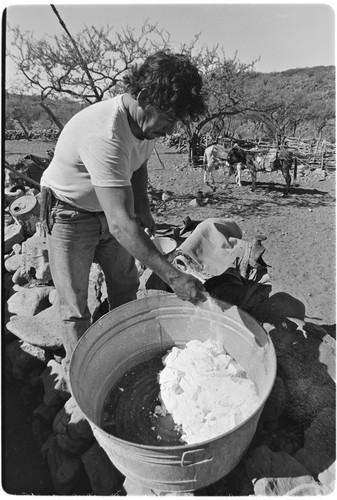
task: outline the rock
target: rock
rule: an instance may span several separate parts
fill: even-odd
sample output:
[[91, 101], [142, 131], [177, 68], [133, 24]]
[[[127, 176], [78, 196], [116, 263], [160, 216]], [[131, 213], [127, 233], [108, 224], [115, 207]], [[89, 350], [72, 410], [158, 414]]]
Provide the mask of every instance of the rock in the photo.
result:
[[286, 404], [286, 393], [283, 381], [280, 377], [276, 377], [274, 385], [270, 395], [267, 400], [264, 408], [261, 415], [261, 421], [266, 422], [277, 419], [282, 416], [285, 410]]
[[24, 409], [25, 408], [31, 407], [36, 407], [41, 401], [43, 397], [43, 385], [40, 378], [41, 372], [41, 368], [37, 368], [29, 372], [22, 383], [20, 391], [20, 398]]
[[117, 495], [122, 488], [124, 477], [115, 467], [110, 460], [103, 449], [102, 449], [96, 441], [86, 452], [82, 454], [82, 461], [90, 482], [94, 495]]
[[13, 244], [12, 252], [13, 250], [14, 254], [21, 254], [22, 252], [22, 246], [19, 244], [15, 244], [14, 246]]
[[198, 199], [196, 198], [192, 199], [188, 204], [188, 205], [193, 207], [200, 206], [200, 203]]
[[23, 277], [21, 274], [22, 271], [21, 266], [15, 272], [12, 277], [12, 282], [16, 285], [24, 287], [30, 280], [32, 278], [28, 277]]
[[[254, 485], [254, 492], [256, 496], [297, 496], [318, 495], [322, 495], [323, 491], [321, 486], [313, 480], [310, 483], [310, 478], [301, 477], [291, 478], [280, 478], [263, 478], [257, 481]], [[309, 480], [309, 482], [305, 481]]]
[[22, 259], [22, 255], [13, 253], [13, 254], [8, 257], [4, 262], [5, 268], [8, 272], [13, 273], [15, 273], [20, 267], [21, 269]]
[[51, 290], [49, 296], [49, 301], [51, 305], [52, 303], [52, 305], [56, 303], [57, 299], [57, 292], [56, 288], [55, 288]]
[[172, 196], [166, 191], [165, 190], [162, 194], [161, 198], [164, 202], [168, 201], [172, 199]]
[[24, 290], [25, 287], [21, 286], [17, 284], [14, 284], [12, 288], [13, 288], [13, 292], [16, 292]]
[[68, 455], [61, 450], [58, 445], [55, 436], [51, 435], [49, 439], [44, 444], [41, 450], [46, 457], [52, 480], [56, 492], [61, 495], [69, 495], [80, 482], [85, 480], [85, 472], [80, 458], [71, 456]]
[[[50, 433], [52, 433], [52, 425], [55, 418], [58, 412], [60, 411], [61, 407], [60, 405], [49, 405], [43, 402], [33, 411], [33, 417], [34, 419], [38, 419], [43, 422], [49, 425], [50, 427]], [[64, 403], [63, 398], [62, 401], [61, 405], [65, 404]]]
[[7, 324], [8, 330], [21, 339], [33, 345], [48, 349], [55, 350], [62, 347], [62, 324], [59, 315], [57, 304], [55, 304], [50, 307], [40, 312], [34, 316], [13, 316]]
[[68, 429], [69, 435], [75, 439], [80, 437], [87, 440], [91, 440], [93, 437], [93, 433], [89, 423], [86, 419], [81, 411], [78, 406], [74, 398], [72, 396], [65, 405], [65, 411], [70, 415], [70, 419], [68, 425]]
[[267, 446], [263, 445], [250, 452], [245, 460], [247, 473], [254, 486], [254, 491], [255, 495], [268, 495], [283, 496], [289, 491], [296, 487], [309, 484], [318, 485], [305, 467], [289, 454], [285, 452], [272, 452]]
[[101, 290], [101, 288], [105, 280], [104, 274], [101, 267], [98, 263], [94, 262], [91, 265], [89, 275], [89, 281], [91, 281], [96, 284], [97, 291], [97, 295], [99, 295]]
[[50, 306], [49, 295], [53, 287], [39, 287], [23, 288], [10, 297], [8, 301], [8, 309], [10, 313], [15, 314], [19, 316], [33, 316], [38, 313]]
[[82, 453], [88, 449], [93, 444], [94, 440], [93, 434], [89, 424], [79, 409], [74, 399], [71, 397], [64, 406], [58, 413], [55, 418], [53, 424], [53, 431], [56, 435], [57, 443], [62, 450], [71, 455], [77, 455]]
[[55, 417], [61, 406], [52, 406], [41, 403], [33, 412], [32, 429], [33, 435], [41, 447], [45, 443], [52, 433], [52, 424]]
[[70, 398], [70, 394], [68, 389], [62, 364], [61, 363], [57, 363], [54, 359], [50, 359], [47, 364], [47, 366], [43, 372], [41, 376], [44, 387], [44, 395], [43, 400], [44, 404], [51, 407], [58, 406], [61, 408], [66, 400]]
[[318, 479], [323, 489], [323, 494], [327, 495], [333, 493], [333, 492], [335, 488], [335, 479], [336, 473], [335, 460], [329, 467], [318, 475]]
[[13, 273], [18, 270], [21, 266], [22, 260], [22, 255], [13, 253], [13, 255], [10, 255], [4, 262], [5, 268], [8, 272]]
[[88, 293], [88, 307], [91, 314], [93, 316], [96, 314], [101, 304], [100, 298], [102, 294], [101, 292], [102, 286], [105, 280], [103, 271], [97, 263], [92, 263], [89, 276]]
[[[103, 301], [107, 299], [107, 295], [105, 279], [103, 272], [98, 265], [94, 263], [91, 267], [89, 278], [88, 293], [88, 307], [91, 314], [94, 317], [102, 306]], [[52, 305], [57, 303], [57, 290], [54, 288], [50, 293], [49, 297], [49, 301]]]
[[8, 211], [6, 210], [4, 214], [4, 227], [6, 227], [14, 223], [15, 223], [14, 219]]
[[23, 229], [21, 225], [17, 223], [14, 223], [9, 225], [5, 226], [4, 237], [4, 252], [5, 254], [10, 253], [10, 252], [15, 244], [19, 244], [24, 241], [25, 237], [23, 231]]
[[325, 470], [335, 461], [336, 455], [336, 441], [335, 443], [336, 427], [335, 423], [336, 421], [335, 409], [331, 408], [324, 408], [317, 416], [309, 428], [305, 430], [305, 438], [304, 447], [295, 454], [295, 458], [306, 467], [312, 475], [316, 477]]
[[12, 276], [10, 273], [6, 272], [2, 274], [2, 286], [3, 292], [2, 299], [6, 301], [8, 300], [10, 296], [14, 293], [14, 289], [12, 280]]
[[36, 233], [22, 244], [22, 255], [21, 276], [28, 278], [32, 277], [32, 273], [34, 273], [34, 277], [42, 283], [46, 284], [51, 280], [51, 276], [48, 257], [48, 250], [46, 238]]
[[4, 346], [8, 345], [9, 343], [14, 341], [18, 338], [10, 332], [5, 325], [9, 322], [10, 318], [12, 315], [8, 310], [7, 302], [5, 302], [4, 306], [2, 309], [2, 314], [3, 314], [2, 318], [4, 323], [4, 327], [2, 331], [2, 338], [4, 342]]
[[[172, 494], [150, 488], [139, 484], [131, 480], [130, 478], [126, 477], [123, 484], [123, 489], [124, 491], [123, 496], [131, 496], [135, 497], [140, 498], [147, 496], [171, 496]], [[194, 496], [193, 492], [187, 492], [185, 493], [181, 493], [175, 496]]]
[[75, 439], [71, 438], [69, 435], [63, 434], [56, 434], [56, 438], [58, 445], [63, 451], [69, 455], [73, 456], [77, 456], [81, 454], [87, 450], [90, 446], [92, 444], [93, 440], [89, 442], [81, 438]]
[[35, 440], [36, 440], [40, 447], [42, 447], [45, 442], [47, 441], [51, 434], [50, 429], [50, 427], [44, 422], [38, 419], [33, 419], [32, 424], [32, 433]]
[[50, 354], [43, 349], [19, 340], [15, 340], [8, 345], [5, 352], [8, 365], [7, 365], [14, 376], [19, 379], [25, 379], [29, 373], [36, 369], [43, 370], [50, 358]]

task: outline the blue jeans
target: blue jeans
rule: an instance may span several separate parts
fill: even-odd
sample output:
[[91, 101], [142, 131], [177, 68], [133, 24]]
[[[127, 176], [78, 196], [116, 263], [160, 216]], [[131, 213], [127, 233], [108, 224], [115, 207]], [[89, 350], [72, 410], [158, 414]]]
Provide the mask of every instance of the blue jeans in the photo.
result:
[[47, 235], [50, 268], [59, 301], [60, 315], [63, 325], [63, 343], [66, 353], [65, 363], [69, 362], [72, 353], [77, 342], [90, 325], [92, 320], [88, 305], [88, 296], [89, 276], [91, 265], [94, 261], [100, 265], [104, 273], [110, 310], [118, 306], [136, 298], [139, 282], [139, 278], [134, 258], [126, 251], [110, 233], [104, 213], [89, 213], [57, 206], [52, 208], [51, 215], [52, 224], [51, 233]]

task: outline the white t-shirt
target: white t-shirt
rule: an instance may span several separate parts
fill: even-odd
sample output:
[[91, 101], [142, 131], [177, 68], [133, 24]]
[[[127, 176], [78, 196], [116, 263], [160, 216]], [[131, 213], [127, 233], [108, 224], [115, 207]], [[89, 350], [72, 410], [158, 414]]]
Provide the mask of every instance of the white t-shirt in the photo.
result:
[[121, 187], [131, 185], [131, 177], [150, 156], [154, 147], [155, 141], [137, 139], [132, 133], [127, 118], [127, 112], [122, 100], [123, 95], [119, 95], [111, 99], [96, 103], [79, 112], [71, 118], [62, 131], [56, 145], [53, 159], [41, 177], [41, 185], [51, 188], [57, 197], [70, 204], [88, 211], [102, 211], [94, 187]]

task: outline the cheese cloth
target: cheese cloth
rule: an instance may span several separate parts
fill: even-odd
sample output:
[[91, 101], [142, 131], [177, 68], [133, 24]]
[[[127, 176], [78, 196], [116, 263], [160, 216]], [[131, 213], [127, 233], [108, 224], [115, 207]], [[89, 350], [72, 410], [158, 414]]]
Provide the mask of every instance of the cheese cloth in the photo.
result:
[[209, 218], [200, 223], [191, 234], [180, 246], [177, 250], [177, 256], [174, 262], [178, 267], [183, 267], [184, 263], [184, 256], [189, 257], [196, 265], [196, 269], [206, 276], [217, 276], [221, 274], [230, 267], [235, 267], [236, 260], [243, 257], [247, 248], [247, 241], [242, 240], [242, 231], [235, 221], [232, 219]]

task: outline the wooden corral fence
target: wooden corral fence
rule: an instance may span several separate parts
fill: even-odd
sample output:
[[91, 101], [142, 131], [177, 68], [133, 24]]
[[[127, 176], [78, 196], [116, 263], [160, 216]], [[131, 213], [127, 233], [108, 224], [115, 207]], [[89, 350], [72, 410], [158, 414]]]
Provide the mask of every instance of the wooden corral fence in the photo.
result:
[[[336, 145], [325, 140], [315, 139], [301, 140], [294, 137], [286, 137], [287, 147], [296, 155], [300, 163], [315, 168], [319, 168], [329, 170], [336, 170]], [[267, 141], [250, 139], [245, 140], [227, 136], [223, 137], [219, 136], [215, 142], [213, 137], [208, 133], [201, 136], [199, 148], [197, 165], [201, 166], [203, 159], [203, 152], [206, 147], [216, 142], [222, 145], [228, 150], [236, 143], [245, 148], [249, 149], [255, 146], [260, 150], [264, 151], [266, 155], [276, 149], [276, 144]], [[186, 152], [188, 149], [188, 142], [186, 136], [180, 133], [176, 133], [165, 138], [164, 142], [170, 147], [174, 147], [181, 152]], [[266, 161], [266, 168], [268, 162]]]
[[288, 146], [293, 152], [298, 154], [299, 159], [303, 164], [307, 164], [313, 167], [320, 168], [324, 170], [336, 170], [336, 145], [325, 140], [311, 139], [313, 140], [302, 141], [296, 138], [289, 137], [287, 140]]
[[[298, 159], [299, 163], [315, 168], [320, 168], [323, 170], [336, 170], [336, 145], [324, 140], [313, 139], [309, 140], [302, 140], [292, 137], [287, 137], [285, 141], [287, 149], [288, 147]], [[261, 140], [258, 141], [249, 139], [245, 140], [241, 139], [223, 137], [218, 139], [218, 143], [222, 145], [229, 150], [236, 143], [243, 148], [250, 149], [257, 145], [258, 151], [263, 151], [267, 159], [269, 153], [273, 152], [277, 148], [277, 144]], [[213, 142], [208, 142], [206, 135], [201, 141], [201, 145], [205, 148]], [[202, 165], [202, 156], [199, 157], [200, 163]], [[265, 167], [268, 168], [268, 161], [265, 162]]]

